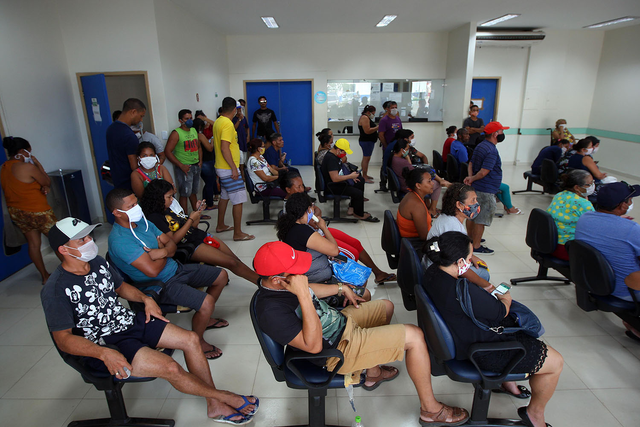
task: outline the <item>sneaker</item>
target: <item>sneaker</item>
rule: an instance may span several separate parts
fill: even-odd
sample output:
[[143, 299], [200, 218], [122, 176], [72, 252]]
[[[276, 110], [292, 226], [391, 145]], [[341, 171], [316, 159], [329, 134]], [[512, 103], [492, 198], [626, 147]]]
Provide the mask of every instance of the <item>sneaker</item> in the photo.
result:
[[481, 239], [481, 243], [485, 243], [487, 241], [484, 239], [485, 238]]
[[494, 254], [494, 250], [490, 249], [485, 246], [481, 245], [481, 246], [473, 251], [475, 255], [476, 254], [492, 255]]

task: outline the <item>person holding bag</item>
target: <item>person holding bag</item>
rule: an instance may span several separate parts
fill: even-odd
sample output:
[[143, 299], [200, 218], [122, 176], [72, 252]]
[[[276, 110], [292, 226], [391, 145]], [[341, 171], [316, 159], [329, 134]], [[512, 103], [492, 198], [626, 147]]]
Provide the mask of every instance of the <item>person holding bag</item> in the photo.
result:
[[[455, 343], [457, 359], [467, 359], [469, 348], [473, 343], [482, 342], [519, 341], [526, 348], [526, 355], [514, 368], [512, 373], [524, 373], [530, 375], [531, 399], [529, 405], [517, 409], [524, 425], [535, 427], [545, 427], [544, 410], [554, 391], [563, 367], [563, 358], [557, 351], [540, 340], [521, 330], [514, 333], [507, 333], [511, 327], [518, 327], [517, 319], [509, 315], [512, 307], [512, 299], [509, 292], [502, 294], [491, 294], [479, 287], [459, 277], [469, 269], [473, 252], [471, 238], [460, 232], [452, 231], [428, 240], [422, 250], [433, 263], [425, 272], [425, 290], [438, 310], [451, 331]], [[480, 369], [492, 372], [501, 372], [516, 354], [517, 350], [482, 352], [474, 357]], [[503, 383], [500, 391], [521, 398], [527, 398], [528, 390], [513, 383]], [[465, 298], [459, 297], [459, 279], [464, 282]], [[470, 316], [466, 312], [470, 306], [473, 308]]]

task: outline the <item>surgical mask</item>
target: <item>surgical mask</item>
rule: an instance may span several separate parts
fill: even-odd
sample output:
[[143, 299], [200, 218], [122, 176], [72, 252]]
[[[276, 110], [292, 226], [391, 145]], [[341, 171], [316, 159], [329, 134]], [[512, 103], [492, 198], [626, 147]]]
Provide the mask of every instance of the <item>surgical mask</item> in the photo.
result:
[[394, 108], [390, 110], [390, 114], [394, 116], [396, 116], [398, 112], [397, 108]]
[[460, 210], [468, 219], [472, 220], [477, 217], [477, 216], [480, 212], [480, 203], [475, 203], [475, 204], [468, 206], [465, 205], [464, 209], [460, 209]]
[[191, 119], [189, 119], [185, 121], [184, 124], [186, 126], [189, 128], [192, 128], [193, 126], [193, 120]]
[[416, 143], [415, 139], [414, 139], [410, 141], [409, 144], [411, 147], [415, 147]]
[[409, 155], [409, 150], [407, 150], [402, 153], [402, 157], [405, 158]]
[[182, 214], [184, 211], [182, 207], [178, 201], [174, 198], [172, 196], [172, 201], [170, 206], [170, 210], [177, 214]]
[[158, 157], [156, 156], [152, 156], [154, 157], [147, 157], [141, 158], [139, 159], [139, 163], [143, 168], [147, 169], [151, 169], [155, 167], [158, 162]]
[[262, 155], [263, 155], [265, 151], [264, 147], [260, 147], [258, 150], [261, 156]]
[[593, 148], [588, 148], [586, 151], [586, 155], [591, 155], [593, 152]]
[[458, 265], [458, 272], [459, 276], [463, 275], [464, 274], [468, 271], [471, 266], [471, 262], [467, 261], [466, 259], [462, 259], [463, 263], [463, 265], [462, 266]]
[[129, 220], [130, 229], [135, 238], [142, 243], [145, 248], [149, 246], [137, 236], [132, 226], [133, 223], [136, 223], [142, 219], [145, 219], [146, 228], [145, 232], [148, 231], [148, 223], [140, 206], [137, 204], [127, 211], [122, 210], [118, 209], [118, 211], [126, 214]]
[[592, 183], [586, 190], [584, 194], [584, 197], [587, 197], [593, 194], [595, 190], [595, 183]]
[[98, 252], [98, 247], [92, 238], [90, 241], [81, 246], [74, 248], [64, 245], [65, 248], [72, 249], [76, 249], [80, 252], [81, 256], [79, 257], [75, 255], [69, 253], [69, 255], [81, 261], [88, 262], [92, 260], [97, 256]]
[[565, 129], [567, 126], [566, 124], [561, 124], [560, 123], [559, 128]]
[[633, 210], [633, 201], [630, 206], [629, 204], [629, 206], [626, 213], [627, 213], [627, 214]]
[[505, 135], [503, 134], [498, 134], [497, 137], [497, 142], [503, 142], [505, 138]]
[[561, 147], [562, 154], [564, 154], [567, 150], [567, 148], [565, 147]]
[[307, 212], [307, 218], [306, 223], [308, 224], [310, 222], [314, 215], [314, 213], [312, 210], [311, 212]]
[[599, 148], [599, 146], [595, 147], [594, 146], [592, 154], [594, 154], [598, 152]]

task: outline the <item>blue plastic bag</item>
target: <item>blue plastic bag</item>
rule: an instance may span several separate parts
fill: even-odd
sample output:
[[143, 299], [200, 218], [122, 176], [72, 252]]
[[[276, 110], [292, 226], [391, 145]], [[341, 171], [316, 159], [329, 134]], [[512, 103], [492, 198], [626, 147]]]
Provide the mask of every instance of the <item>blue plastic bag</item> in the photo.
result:
[[358, 287], [365, 286], [372, 272], [371, 268], [361, 265], [352, 259], [347, 257], [347, 261], [343, 262], [331, 261], [332, 268], [334, 275], [339, 281], [351, 284]]

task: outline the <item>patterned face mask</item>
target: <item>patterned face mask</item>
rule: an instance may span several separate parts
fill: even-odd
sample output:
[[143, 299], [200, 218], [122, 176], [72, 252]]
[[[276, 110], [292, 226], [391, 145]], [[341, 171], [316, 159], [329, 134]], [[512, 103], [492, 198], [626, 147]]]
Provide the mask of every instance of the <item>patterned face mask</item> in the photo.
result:
[[460, 209], [460, 210], [468, 219], [472, 220], [477, 217], [480, 212], [480, 206], [479, 202], [469, 206], [465, 206], [464, 209]]

